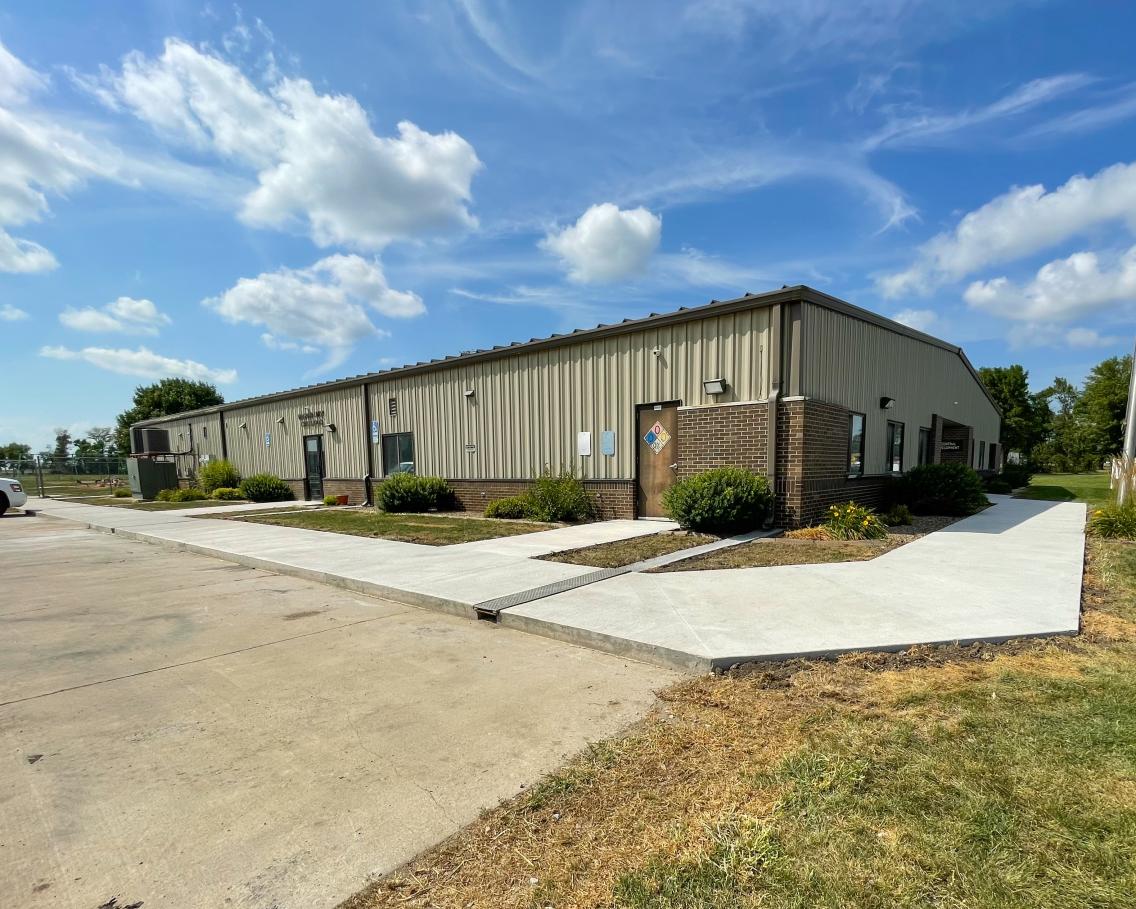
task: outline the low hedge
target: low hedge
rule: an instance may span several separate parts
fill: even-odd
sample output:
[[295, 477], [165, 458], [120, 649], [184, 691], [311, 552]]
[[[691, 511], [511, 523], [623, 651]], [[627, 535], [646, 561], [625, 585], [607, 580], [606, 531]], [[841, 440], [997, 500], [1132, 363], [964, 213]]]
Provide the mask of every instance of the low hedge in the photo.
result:
[[586, 490], [582, 481], [567, 469], [556, 475], [545, 469], [534, 481], [532, 487], [523, 495], [529, 502], [529, 517], [546, 522], [579, 522], [593, 519], [596, 513], [596, 506], [591, 496]]
[[290, 486], [282, 479], [272, 473], [260, 473], [245, 478], [241, 483], [239, 488], [243, 497], [253, 502], [272, 502], [293, 500], [294, 496]]
[[485, 516], [490, 518], [511, 519], [532, 518], [532, 504], [527, 495], [518, 495], [494, 500], [489, 502], [485, 510]]
[[211, 494], [211, 498], [217, 500], [234, 501], [243, 500], [244, 496], [240, 488], [232, 487], [218, 487], [213, 490]]
[[920, 465], [910, 469], [901, 480], [902, 498], [913, 513], [955, 516], [967, 516], [990, 504], [985, 495], [982, 479], [977, 472], [965, 464], [956, 462]]
[[417, 512], [452, 509], [454, 504], [454, 492], [444, 478], [433, 476], [423, 476], [407, 473], [397, 473], [383, 480], [376, 490], [377, 505], [384, 511], [396, 513]]
[[162, 489], [157, 495], [157, 500], [165, 502], [183, 502], [198, 501], [210, 498], [203, 490], [191, 487], [189, 488]]
[[128, 488], [120, 487], [114, 489], [112, 496], [116, 498], [121, 498], [132, 497], [132, 491]]
[[663, 506], [668, 515], [686, 529], [702, 532], [725, 534], [744, 532], [759, 527], [772, 508], [773, 496], [766, 477], [738, 467], [720, 467], [676, 482], [663, 493]]

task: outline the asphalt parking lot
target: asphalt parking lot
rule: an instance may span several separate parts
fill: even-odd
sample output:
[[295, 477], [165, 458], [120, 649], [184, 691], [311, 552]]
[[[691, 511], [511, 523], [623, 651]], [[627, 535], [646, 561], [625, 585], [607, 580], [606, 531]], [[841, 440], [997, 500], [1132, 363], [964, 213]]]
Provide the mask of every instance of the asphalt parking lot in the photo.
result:
[[116, 897], [119, 905], [198, 907], [331, 907], [377, 875], [397, 866], [557, 766], [566, 756], [636, 720], [653, 706], [655, 691], [677, 678], [665, 670], [493, 626], [432, 613], [256, 569], [116, 538], [49, 518], [0, 518], [0, 888], [5, 906], [93, 909]]

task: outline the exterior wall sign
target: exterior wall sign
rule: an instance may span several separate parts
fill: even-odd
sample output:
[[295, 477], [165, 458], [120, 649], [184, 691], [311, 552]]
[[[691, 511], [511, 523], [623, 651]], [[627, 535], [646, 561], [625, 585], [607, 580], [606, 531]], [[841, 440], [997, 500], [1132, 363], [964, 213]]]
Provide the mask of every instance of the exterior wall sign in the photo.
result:
[[324, 410], [307, 410], [301, 412], [298, 416], [299, 422], [305, 426], [315, 426], [324, 424]]
[[660, 453], [669, 441], [671, 437], [670, 433], [657, 420], [644, 436], [644, 440], [656, 455]]
[[271, 442], [271, 432], [266, 430], [264, 438], [264, 443], [266, 448], [270, 446]]
[[944, 440], [939, 444], [942, 451], [960, 451], [960, 446], [956, 441]]
[[380, 425], [378, 420], [372, 420], [370, 423], [370, 435], [372, 444], [378, 444], [380, 440]]
[[592, 453], [591, 432], [587, 431], [578, 432], [578, 456], [590, 456]]
[[602, 455], [611, 456], [615, 456], [615, 432], [610, 430], [604, 430], [601, 434], [601, 443], [600, 447]]
[[464, 451], [467, 453], [476, 453], [477, 449], [477, 443], [466, 443], [464, 446]]

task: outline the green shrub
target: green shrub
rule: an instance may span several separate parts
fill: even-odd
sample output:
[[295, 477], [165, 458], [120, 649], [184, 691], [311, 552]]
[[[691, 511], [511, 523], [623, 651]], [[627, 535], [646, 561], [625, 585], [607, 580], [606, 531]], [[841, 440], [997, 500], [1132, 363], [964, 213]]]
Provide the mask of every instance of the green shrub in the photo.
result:
[[529, 504], [529, 516], [539, 521], [552, 522], [573, 522], [593, 519], [596, 512], [595, 503], [581, 481], [568, 469], [556, 475], [547, 470], [537, 477], [525, 496]]
[[983, 486], [986, 492], [997, 494], [1010, 494], [1013, 490], [1014, 486], [1001, 475], [993, 475], [983, 477]]
[[120, 498], [132, 497], [132, 491], [128, 488], [123, 488], [115, 488], [112, 494], [113, 497]]
[[909, 525], [913, 523], [913, 517], [909, 508], [903, 504], [898, 504], [892, 506], [883, 516], [884, 523], [888, 526], [898, 526]]
[[1034, 473], [1030, 466], [1025, 464], [1015, 464], [1005, 463], [1002, 468], [999, 476], [1014, 489], [1028, 485]]
[[157, 500], [165, 502], [183, 502], [198, 501], [207, 499], [208, 497], [204, 491], [197, 488], [191, 487], [189, 488], [163, 489], [157, 494]]
[[326, 506], [334, 506], [338, 504], [336, 495], [325, 495], [323, 499], [323, 504]]
[[219, 488], [234, 488], [240, 486], [241, 478], [239, 473], [230, 461], [223, 459], [209, 461], [198, 469], [197, 475], [199, 487], [207, 493], [211, 493]]
[[260, 473], [244, 478], [239, 487], [243, 497], [253, 502], [272, 502], [292, 500], [294, 496], [291, 489], [287, 483], [272, 473]]
[[921, 465], [910, 469], [903, 478], [903, 497], [913, 513], [958, 516], [964, 516], [972, 514], [989, 503], [984, 493], [982, 481], [978, 473], [965, 464], [954, 462]]
[[486, 507], [485, 516], [491, 518], [516, 519], [530, 518], [532, 514], [532, 506], [529, 497], [525, 495], [518, 495], [490, 501]]
[[686, 529], [697, 531], [722, 534], [743, 532], [759, 527], [772, 506], [773, 496], [765, 477], [745, 469], [734, 467], [721, 467], [677, 481], [663, 495], [663, 506], [668, 515]]
[[1092, 535], [1104, 538], [1136, 540], [1136, 503], [1127, 503], [1123, 506], [1114, 505], [1095, 510], [1090, 517], [1088, 524], [1088, 531]]
[[211, 494], [211, 498], [217, 500], [234, 501], [243, 500], [244, 496], [240, 488], [228, 487], [218, 487], [213, 490]]
[[880, 539], [887, 536], [887, 528], [884, 522], [872, 509], [851, 501], [840, 505], [829, 506], [828, 517], [823, 525], [831, 539], [849, 540]]
[[389, 512], [424, 512], [432, 509], [445, 510], [453, 508], [454, 494], [452, 489], [443, 478], [432, 476], [420, 476], [409, 473], [396, 473], [387, 478], [377, 487], [376, 496], [378, 506], [383, 510]]

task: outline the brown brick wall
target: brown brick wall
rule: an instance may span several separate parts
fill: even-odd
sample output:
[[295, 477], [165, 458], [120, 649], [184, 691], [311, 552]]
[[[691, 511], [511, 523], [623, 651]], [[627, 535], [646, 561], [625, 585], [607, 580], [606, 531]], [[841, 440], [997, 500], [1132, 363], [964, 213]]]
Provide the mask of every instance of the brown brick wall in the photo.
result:
[[885, 505], [887, 491], [892, 479], [888, 476], [867, 476], [856, 479], [848, 479], [848, 410], [839, 406], [811, 400], [796, 400], [781, 403], [778, 409], [780, 418], [778, 439], [775, 519], [777, 523], [792, 527], [816, 523], [823, 520], [830, 505], [851, 501], [878, 508]]
[[768, 407], [765, 403], [711, 406], [683, 409], [678, 411], [678, 434], [677, 473], [681, 479], [719, 466], [740, 466], [763, 474], [767, 471]]
[[[459, 508], [470, 511], [483, 511], [489, 502], [496, 499], [521, 494], [531, 485], [531, 480], [484, 480], [450, 479], [449, 483], [454, 490]], [[584, 480], [585, 489], [594, 496], [601, 519], [633, 519], [635, 515], [635, 485], [633, 480]]]
[[323, 482], [325, 496], [330, 495], [349, 495], [349, 505], [356, 505], [363, 504], [366, 500], [365, 483], [360, 479], [349, 479], [325, 478]]

